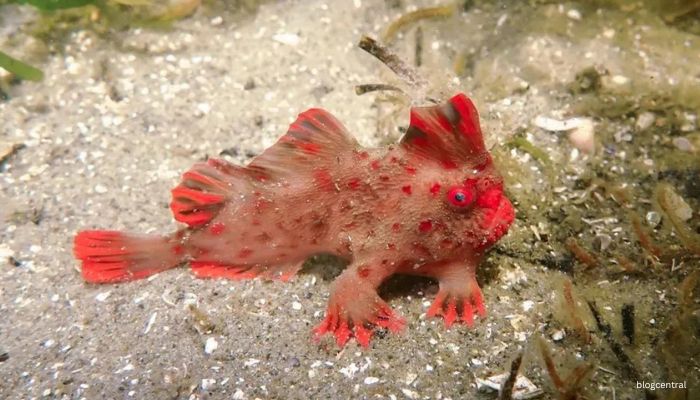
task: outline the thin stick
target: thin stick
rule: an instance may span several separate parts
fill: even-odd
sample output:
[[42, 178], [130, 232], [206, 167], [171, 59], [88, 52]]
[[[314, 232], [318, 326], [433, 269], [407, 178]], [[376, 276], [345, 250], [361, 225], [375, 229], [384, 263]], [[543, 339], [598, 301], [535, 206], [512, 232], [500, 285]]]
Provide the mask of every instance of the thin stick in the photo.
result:
[[513, 390], [521, 364], [523, 355], [521, 351], [516, 358], [512, 361], [509, 375], [503, 384], [501, 389], [501, 393], [498, 400], [511, 400]]
[[409, 85], [414, 86], [419, 86], [422, 81], [416, 71], [388, 49], [380, 44], [374, 39], [367, 36], [363, 36], [358, 44], [359, 47], [369, 53], [383, 63], [400, 77], [406, 80]]
[[377, 84], [364, 84], [355, 86], [355, 92], [357, 95], [361, 95], [372, 92], [377, 91], [397, 91], [401, 93], [405, 93], [401, 89], [393, 85], [387, 84], [375, 83]]

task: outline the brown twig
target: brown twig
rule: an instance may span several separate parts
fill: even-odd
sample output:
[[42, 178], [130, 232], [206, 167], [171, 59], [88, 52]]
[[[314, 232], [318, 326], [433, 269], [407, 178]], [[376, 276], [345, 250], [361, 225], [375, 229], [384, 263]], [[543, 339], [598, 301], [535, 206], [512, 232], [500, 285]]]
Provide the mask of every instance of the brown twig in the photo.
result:
[[364, 84], [355, 86], [355, 92], [357, 95], [361, 95], [372, 92], [377, 91], [396, 91], [401, 93], [405, 93], [401, 89], [393, 85], [378, 83], [373, 84]]
[[379, 60], [400, 77], [404, 78], [410, 86], [420, 86], [422, 81], [418, 74], [413, 68], [409, 66], [395, 54], [379, 43], [374, 39], [368, 36], [363, 36], [358, 44], [358, 46]]
[[511, 400], [513, 390], [522, 361], [523, 355], [521, 351], [516, 358], [512, 361], [509, 375], [502, 385], [501, 392], [498, 400]]
[[569, 279], [565, 279], [563, 283], [563, 294], [566, 307], [568, 311], [574, 327], [574, 329], [582, 340], [586, 343], [590, 342], [591, 338], [590, 334], [583, 320], [579, 315], [578, 308], [574, 299], [572, 283]]
[[579, 261], [587, 266], [587, 269], [595, 268], [600, 265], [598, 261], [595, 256], [594, 256], [579, 245], [577, 241], [574, 237], [570, 237], [566, 239], [565, 244], [567, 248]]
[[653, 240], [648, 234], [643, 227], [641, 221], [640, 217], [634, 212], [630, 212], [630, 218], [632, 225], [633, 230], [640, 244], [644, 250], [657, 259], [661, 256], [662, 252], [660, 248], [655, 244]]

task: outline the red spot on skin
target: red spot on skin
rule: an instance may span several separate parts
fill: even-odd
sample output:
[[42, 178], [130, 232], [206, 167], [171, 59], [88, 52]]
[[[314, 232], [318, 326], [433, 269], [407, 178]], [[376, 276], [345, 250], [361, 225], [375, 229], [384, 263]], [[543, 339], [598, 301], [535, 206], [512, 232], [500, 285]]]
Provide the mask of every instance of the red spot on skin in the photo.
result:
[[344, 228], [352, 228], [356, 227], [356, 223], [354, 222], [350, 222], [352, 223], [346, 223], [344, 226]]
[[441, 243], [442, 247], [444, 248], [448, 248], [452, 247], [453, 242], [451, 240], [447, 239], [443, 239]]
[[411, 185], [407, 185], [402, 187], [402, 190], [405, 194], [410, 195], [412, 194], [412, 189]]
[[390, 159], [391, 164], [392, 163], [396, 163], [398, 162], [398, 158], [394, 156], [393, 155]]
[[185, 248], [181, 245], [175, 245], [172, 249], [174, 254], [179, 255], [185, 254], [184, 253]]
[[367, 266], [361, 266], [358, 270], [358, 275], [362, 278], [366, 278], [370, 275], [371, 269]]
[[238, 257], [241, 258], [246, 258], [250, 256], [253, 252], [254, 251], [248, 248], [244, 248], [238, 253]]
[[377, 170], [381, 167], [380, 166], [379, 160], [373, 160], [370, 164], [371, 169], [376, 170]]
[[348, 183], [348, 187], [353, 190], [355, 190], [359, 188], [360, 184], [360, 179], [358, 178], [352, 178]]
[[363, 159], [367, 159], [369, 156], [369, 154], [365, 151], [361, 151], [356, 153], [357, 158], [363, 160]]
[[260, 220], [257, 219], [253, 219], [251, 223], [254, 226], [259, 226], [261, 224]]
[[438, 183], [434, 183], [430, 188], [430, 193], [435, 196], [439, 194], [440, 193], [441, 185]]
[[424, 220], [419, 223], [419, 231], [422, 232], [429, 232], [433, 227], [432, 221], [430, 220]]
[[389, 177], [385, 175], [382, 175], [379, 177], [381, 181], [385, 182], [389, 181]]
[[387, 246], [388, 249], [390, 250], [394, 250], [396, 249], [396, 245], [392, 243], [388, 243]]
[[327, 170], [318, 170], [314, 172], [313, 176], [316, 183], [319, 187], [325, 190], [331, 190], [333, 186], [332, 178], [330, 174]]
[[392, 226], [392, 230], [395, 232], [399, 232], [401, 228], [401, 224], [399, 223], [394, 223]]
[[225, 230], [225, 226], [222, 222], [218, 222], [213, 224], [212, 224], [209, 229], [211, 234], [214, 235], [220, 235]]
[[405, 167], [405, 171], [409, 173], [411, 175], [415, 175], [417, 171], [416, 168], [412, 167], [408, 166], [410, 167]]

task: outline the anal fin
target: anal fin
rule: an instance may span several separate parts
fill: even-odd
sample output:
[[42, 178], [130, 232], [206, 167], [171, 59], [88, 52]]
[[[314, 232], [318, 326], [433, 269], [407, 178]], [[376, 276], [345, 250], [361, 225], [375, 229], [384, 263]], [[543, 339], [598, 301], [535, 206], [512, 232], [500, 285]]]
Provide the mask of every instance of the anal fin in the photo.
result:
[[199, 278], [221, 278], [233, 280], [245, 280], [258, 278], [262, 278], [268, 280], [280, 280], [286, 282], [290, 280], [302, 267], [303, 261], [294, 262], [272, 266], [262, 265], [233, 265], [207, 261], [192, 261], [190, 264], [194, 275]]

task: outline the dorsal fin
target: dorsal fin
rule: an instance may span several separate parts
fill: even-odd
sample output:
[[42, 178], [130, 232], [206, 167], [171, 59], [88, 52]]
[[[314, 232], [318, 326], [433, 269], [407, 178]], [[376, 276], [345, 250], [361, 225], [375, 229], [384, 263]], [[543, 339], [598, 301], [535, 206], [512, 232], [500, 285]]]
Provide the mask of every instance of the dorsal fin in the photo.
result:
[[176, 220], [187, 224], [192, 227], [202, 226], [215, 217], [219, 210], [233, 194], [239, 192], [254, 179], [259, 178], [245, 168], [231, 164], [223, 160], [217, 159], [209, 159], [208, 161], [195, 164], [191, 169], [184, 173], [180, 184], [173, 189], [170, 207]]
[[410, 125], [406, 133], [401, 140], [401, 144], [411, 153], [439, 161], [447, 168], [454, 168], [465, 166], [481, 169], [491, 164], [491, 159], [486, 149], [480, 127], [478, 113], [472, 101], [465, 95], [461, 93], [451, 98], [448, 102], [441, 105], [412, 108], [410, 114]]
[[258, 173], [273, 179], [301, 173], [325, 166], [334, 161], [339, 153], [351, 150], [357, 146], [356, 140], [351, 136], [337, 119], [325, 110], [313, 108], [301, 113], [290, 126], [286, 134], [279, 139], [276, 143], [254, 159], [247, 167], [251, 172]]

